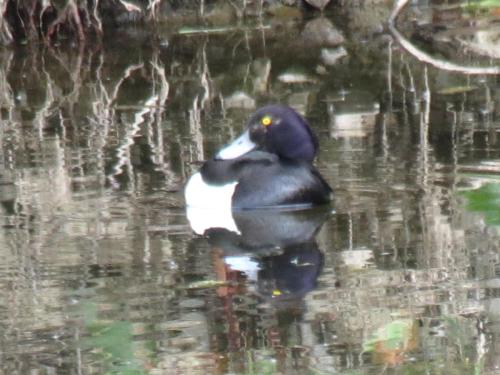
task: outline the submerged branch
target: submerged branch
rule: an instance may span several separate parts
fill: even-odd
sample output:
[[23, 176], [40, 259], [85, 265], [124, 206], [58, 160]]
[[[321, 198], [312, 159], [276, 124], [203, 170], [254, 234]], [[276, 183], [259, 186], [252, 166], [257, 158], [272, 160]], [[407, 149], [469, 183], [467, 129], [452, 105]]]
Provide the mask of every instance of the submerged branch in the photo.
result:
[[388, 22], [389, 30], [397, 42], [409, 53], [420, 61], [431, 65], [439, 69], [443, 70], [475, 75], [495, 75], [500, 74], [500, 66], [483, 67], [471, 66], [466, 66], [436, 58], [418, 48], [402, 35], [397, 29], [395, 25], [396, 20], [401, 11], [407, 4], [410, 0], [398, 0], [389, 18]]

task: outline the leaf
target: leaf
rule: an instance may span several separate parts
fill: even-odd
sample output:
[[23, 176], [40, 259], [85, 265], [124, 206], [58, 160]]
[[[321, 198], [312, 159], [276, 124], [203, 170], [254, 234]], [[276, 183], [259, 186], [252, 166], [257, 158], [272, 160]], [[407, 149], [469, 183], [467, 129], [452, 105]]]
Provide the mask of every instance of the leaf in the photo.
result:
[[133, 332], [132, 322], [126, 321], [104, 321], [98, 320], [96, 304], [90, 302], [82, 304], [85, 327], [89, 334], [82, 338], [82, 346], [86, 349], [98, 354], [101, 358], [100, 362], [107, 368], [107, 374], [141, 375], [145, 374], [141, 361], [136, 358], [134, 349]]
[[490, 225], [500, 225], [500, 183], [487, 183], [477, 189], [463, 192], [463, 195], [467, 200], [466, 210], [473, 212], [478, 212], [484, 215], [486, 223]]
[[380, 328], [373, 334], [371, 339], [363, 343], [363, 350], [366, 352], [370, 352], [382, 350], [387, 351], [399, 350], [404, 349], [407, 345], [406, 343], [410, 340], [412, 335], [414, 322], [413, 320], [396, 320]]
[[467, 2], [468, 3], [461, 5], [465, 8], [487, 8], [500, 7], [500, 0], [479, 0], [481, 1]]
[[461, 5], [466, 12], [477, 13], [479, 12], [484, 13], [488, 13], [493, 16], [497, 16], [500, 12], [500, 0], [482, 0], [478, 1], [471, 1]]

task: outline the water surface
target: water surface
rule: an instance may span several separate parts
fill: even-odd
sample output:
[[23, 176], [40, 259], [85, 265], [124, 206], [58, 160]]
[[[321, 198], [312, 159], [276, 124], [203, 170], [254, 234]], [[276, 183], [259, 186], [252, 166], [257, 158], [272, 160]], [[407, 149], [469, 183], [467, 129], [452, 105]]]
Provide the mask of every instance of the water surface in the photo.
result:
[[[1, 163], [0, 178], [2, 264], [0, 268], [0, 367], [3, 374], [82, 374], [331, 374], [427, 373], [446, 374], [494, 373], [498, 367], [499, 302], [500, 144], [498, 140], [500, 100], [498, 76], [455, 74], [424, 65], [404, 51], [381, 27], [390, 9], [383, 6], [354, 8], [343, 14], [273, 17], [238, 23], [216, 31], [204, 24], [176, 30], [158, 27], [159, 39], [137, 29], [135, 34], [117, 33], [98, 46], [29, 46], [0, 50]], [[321, 141], [317, 166], [336, 192], [333, 206], [313, 211], [239, 213], [234, 219], [240, 234], [220, 229], [197, 235], [186, 216], [181, 189], [187, 178], [206, 158], [239, 133], [248, 117], [260, 104], [287, 103], [306, 116]], [[442, 38], [430, 41], [423, 37], [452, 20], [460, 27], [471, 14], [423, 6], [411, 9], [420, 15], [420, 46], [461, 64], [492, 65], [500, 63], [471, 49], [451, 49]]]

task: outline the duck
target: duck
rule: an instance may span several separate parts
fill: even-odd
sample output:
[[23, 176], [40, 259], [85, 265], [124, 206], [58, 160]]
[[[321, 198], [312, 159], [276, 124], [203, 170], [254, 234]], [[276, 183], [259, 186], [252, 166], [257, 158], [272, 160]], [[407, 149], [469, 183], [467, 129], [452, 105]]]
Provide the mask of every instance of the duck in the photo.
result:
[[318, 150], [318, 141], [309, 124], [301, 115], [289, 106], [273, 104], [259, 108], [249, 119], [242, 134], [233, 141], [218, 151], [214, 157], [204, 162], [199, 171], [192, 175], [185, 186], [184, 194], [187, 208], [221, 208], [233, 210], [246, 210], [268, 208], [293, 208], [310, 207], [329, 203], [332, 199], [332, 189], [313, 164]]

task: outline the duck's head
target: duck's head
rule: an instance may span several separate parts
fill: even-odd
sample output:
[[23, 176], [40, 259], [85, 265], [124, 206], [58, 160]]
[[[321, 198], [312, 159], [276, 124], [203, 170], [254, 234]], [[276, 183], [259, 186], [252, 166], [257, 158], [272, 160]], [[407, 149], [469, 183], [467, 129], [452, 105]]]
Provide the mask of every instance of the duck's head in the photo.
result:
[[256, 150], [266, 151], [277, 155], [281, 158], [293, 160], [304, 160], [310, 162], [314, 159], [317, 149], [318, 143], [316, 138], [305, 119], [294, 110], [289, 107], [281, 105], [271, 105], [260, 108], [256, 111], [249, 120], [242, 135], [225, 147], [216, 155], [216, 159], [220, 159], [224, 160], [237, 158], [251, 151]]

